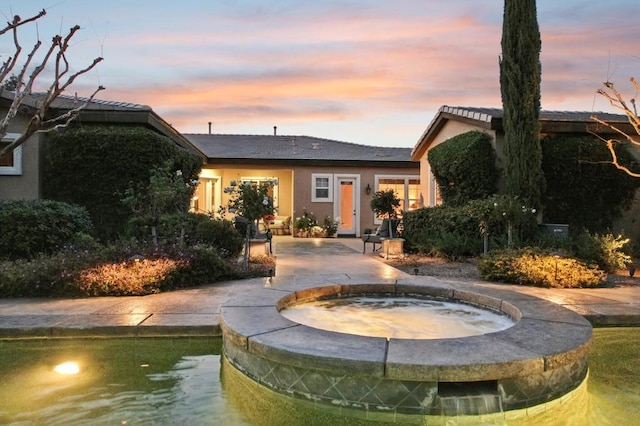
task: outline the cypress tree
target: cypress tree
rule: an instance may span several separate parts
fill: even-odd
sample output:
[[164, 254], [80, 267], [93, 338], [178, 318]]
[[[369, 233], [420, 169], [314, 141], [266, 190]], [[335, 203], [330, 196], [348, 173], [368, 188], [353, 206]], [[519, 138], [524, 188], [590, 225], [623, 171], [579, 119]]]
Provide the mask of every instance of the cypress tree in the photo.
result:
[[541, 165], [542, 161], [542, 152], [540, 142], [540, 126], [539, 122], [541, 69], [540, 58], [541, 42], [535, 0], [505, 0], [502, 37], [502, 56], [500, 60], [500, 79], [503, 108], [503, 126], [505, 137], [506, 177], [506, 189], [509, 194], [520, 197], [528, 201], [532, 207], [539, 208], [545, 183]]

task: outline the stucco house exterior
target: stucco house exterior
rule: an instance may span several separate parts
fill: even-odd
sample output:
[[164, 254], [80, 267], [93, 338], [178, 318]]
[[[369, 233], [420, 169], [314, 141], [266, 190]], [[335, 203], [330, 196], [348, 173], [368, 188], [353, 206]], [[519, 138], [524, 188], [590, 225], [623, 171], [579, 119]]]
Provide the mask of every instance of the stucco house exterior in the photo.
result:
[[312, 213], [320, 221], [327, 216], [339, 220], [338, 236], [360, 236], [366, 228], [370, 228], [381, 221], [375, 217], [369, 205], [375, 191], [392, 188], [396, 191], [405, 210], [418, 208], [423, 204], [419, 196], [419, 164], [411, 160], [411, 149], [370, 146], [306, 136], [276, 135], [271, 135], [184, 134], [184, 136], [207, 157], [207, 163], [202, 169], [195, 208], [200, 211], [215, 212], [218, 207], [226, 205], [229, 196], [223, 190], [233, 181], [259, 182], [269, 180], [277, 180], [273, 195], [279, 218], [291, 217], [293, 221], [305, 212]]
[[[420, 163], [420, 196], [424, 201], [424, 206], [428, 207], [440, 204], [437, 186], [428, 161], [428, 151], [434, 147], [460, 134], [472, 131], [480, 131], [490, 135], [497, 155], [498, 167], [503, 168], [504, 162], [504, 133], [502, 125], [503, 111], [497, 108], [487, 108], [452, 106], [443, 105], [418, 140], [413, 149], [411, 156], [413, 160]], [[631, 135], [636, 135], [626, 115], [599, 112], [547, 111], [540, 111], [541, 137], [553, 134], [597, 134], [607, 138], [619, 139], [620, 135], [592, 120], [590, 116], [595, 115], [600, 119], [613, 124], [626, 131]], [[624, 229], [638, 228], [633, 224], [640, 209], [640, 198], [637, 194], [633, 207], [616, 225]], [[633, 150], [634, 155], [640, 160], [640, 152]]]
[[[273, 196], [281, 218], [301, 216], [304, 211], [312, 213], [321, 221], [325, 216], [340, 220], [338, 235], [358, 236], [366, 229], [380, 223], [368, 205], [375, 191], [390, 188], [395, 189], [402, 201], [402, 209], [418, 208], [423, 203], [419, 197], [419, 164], [411, 160], [411, 148], [383, 148], [304, 136], [252, 135], [181, 134], [148, 106], [110, 101], [94, 100], [87, 104], [74, 120], [74, 125], [91, 124], [142, 126], [169, 138], [178, 145], [199, 155], [204, 163], [198, 188], [192, 203], [194, 211], [214, 213], [227, 204], [229, 195], [222, 190], [233, 180], [257, 182], [278, 179]], [[36, 133], [25, 143], [0, 159], [0, 199], [42, 199], [41, 165], [43, 148], [47, 141], [47, 133]], [[13, 121], [1, 143], [9, 143], [23, 131], [41, 95], [33, 95], [24, 101], [21, 112]], [[50, 116], [56, 116], [86, 103], [86, 99], [60, 95], [50, 107]], [[6, 114], [13, 98], [13, 92], [0, 90], [0, 114]]]
[[[40, 167], [42, 149], [47, 140], [47, 133], [35, 133], [23, 144], [0, 159], [0, 199], [37, 199], [42, 197]], [[97, 124], [130, 126], [135, 125], [142, 126], [170, 138], [174, 143], [199, 155], [205, 160], [204, 156], [182, 135], [148, 106], [121, 102], [93, 100], [74, 119], [74, 124]], [[42, 95], [35, 94], [25, 99], [21, 107], [21, 111], [11, 123], [6, 136], [2, 139], [2, 143], [8, 143], [15, 139], [25, 128]], [[86, 103], [87, 99], [60, 95], [52, 104], [49, 111], [49, 116], [57, 116]], [[5, 116], [13, 99], [13, 93], [0, 88], [0, 115]]]

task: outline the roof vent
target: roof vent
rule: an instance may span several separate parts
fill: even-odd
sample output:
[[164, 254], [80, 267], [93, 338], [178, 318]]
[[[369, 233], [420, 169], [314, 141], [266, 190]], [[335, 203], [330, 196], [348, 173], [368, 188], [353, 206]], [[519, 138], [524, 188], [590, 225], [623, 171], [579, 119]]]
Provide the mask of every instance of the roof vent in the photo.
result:
[[273, 126], [273, 135], [276, 136], [277, 134], [277, 126]]

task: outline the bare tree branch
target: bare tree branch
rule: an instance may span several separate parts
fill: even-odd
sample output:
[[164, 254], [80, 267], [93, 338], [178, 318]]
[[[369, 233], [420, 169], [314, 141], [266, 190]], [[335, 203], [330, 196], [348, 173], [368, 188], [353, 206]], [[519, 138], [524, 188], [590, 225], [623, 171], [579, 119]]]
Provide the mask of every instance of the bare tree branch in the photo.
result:
[[[640, 119], [637, 113], [634, 99], [630, 100], [633, 110], [629, 107], [623, 97], [615, 88], [613, 83], [609, 82], [605, 82], [602, 88], [596, 92], [606, 98], [612, 106], [624, 112], [628, 119], [636, 134], [632, 135], [622, 129], [618, 126], [603, 120], [592, 114], [590, 118], [599, 124], [608, 128], [624, 138], [628, 142], [636, 146], [640, 147]], [[630, 176], [640, 178], [640, 174], [632, 171], [619, 163], [618, 158], [615, 152], [615, 145], [618, 141], [611, 138], [607, 139], [593, 132], [590, 132], [605, 143], [610, 153], [612, 160], [610, 163]], [[635, 78], [631, 78], [630, 80], [638, 92], [640, 90], [640, 85]]]
[[[20, 55], [22, 49], [18, 40], [18, 28], [23, 25], [36, 21], [46, 14], [46, 10], [43, 9], [41, 12], [23, 21], [18, 15], [14, 16], [13, 22], [8, 22], [6, 27], [0, 30], [0, 36], [11, 30], [13, 34], [14, 44], [16, 48], [13, 56], [8, 58], [0, 67], [0, 80], [4, 81], [14, 68]], [[39, 39], [37, 43], [40, 43]]]
[[[28, 97], [32, 96], [34, 83], [49, 63], [53, 60], [54, 70], [53, 80], [43, 97], [34, 104], [35, 111], [26, 128], [19, 137], [0, 150], [0, 157], [21, 145], [37, 132], [47, 132], [67, 126], [94, 98], [99, 91], [104, 90], [104, 86], [99, 86], [83, 104], [59, 116], [52, 118], [47, 118], [47, 114], [52, 103], [80, 76], [87, 73], [104, 59], [100, 57], [96, 58], [86, 67], [69, 75], [70, 66], [66, 56], [71, 40], [80, 29], [77, 25], [72, 27], [64, 38], [59, 35], [54, 36], [48, 49], [44, 56], [36, 66], [31, 69], [31, 65], [36, 53], [43, 43], [39, 40], [34, 45], [20, 71], [17, 77], [17, 86], [10, 106], [6, 114], [0, 121], [0, 136], [6, 135], [9, 125], [19, 112], [20, 108]], [[15, 67], [22, 50], [18, 38], [17, 28], [27, 23], [33, 22], [45, 15], [46, 11], [42, 10], [39, 14], [23, 21], [18, 15], [4, 29], [0, 30], [0, 35], [12, 30], [16, 54], [0, 66], [0, 78], [4, 79]], [[25, 82], [25, 77], [30, 69], [31, 72]]]

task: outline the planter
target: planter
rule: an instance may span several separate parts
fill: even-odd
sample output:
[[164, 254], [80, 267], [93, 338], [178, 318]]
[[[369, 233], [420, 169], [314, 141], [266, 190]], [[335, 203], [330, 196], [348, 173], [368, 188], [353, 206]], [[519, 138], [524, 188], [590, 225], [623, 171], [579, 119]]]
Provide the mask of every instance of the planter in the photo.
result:
[[382, 248], [380, 252], [381, 256], [387, 258], [385, 259], [403, 257], [403, 244], [405, 240], [401, 238], [385, 239], [381, 239], [382, 243]]
[[264, 239], [251, 239], [249, 242], [249, 252], [251, 257], [258, 256], [269, 256], [271, 255], [268, 244]]

